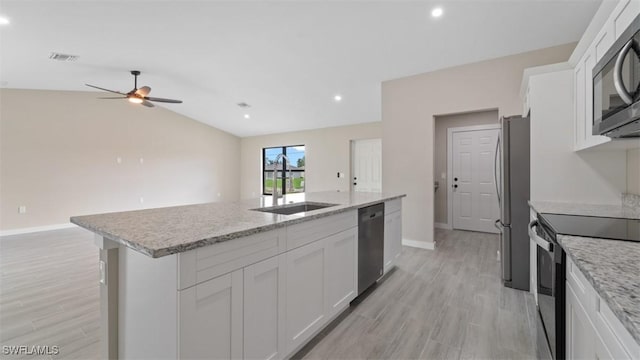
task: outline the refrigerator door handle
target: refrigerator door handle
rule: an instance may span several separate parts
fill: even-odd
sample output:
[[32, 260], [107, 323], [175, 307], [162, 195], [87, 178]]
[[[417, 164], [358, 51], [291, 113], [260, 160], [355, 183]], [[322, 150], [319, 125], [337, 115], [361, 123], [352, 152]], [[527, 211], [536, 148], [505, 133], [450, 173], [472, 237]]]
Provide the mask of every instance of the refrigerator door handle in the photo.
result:
[[501, 220], [499, 219], [494, 222], [494, 225], [501, 233], [504, 228], [501, 223]]
[[501, 199], [500, 190], [498, 184], [498, 177], [497, 173], [498, 169], [498, 163], [499, 159], [498, 156], [500, 149], [500, 136], [497, 137], [497, 138], [495, 154], [494, 155], [494, 183], [495, 185], [498, 202], [499, 207], [501, 207]]

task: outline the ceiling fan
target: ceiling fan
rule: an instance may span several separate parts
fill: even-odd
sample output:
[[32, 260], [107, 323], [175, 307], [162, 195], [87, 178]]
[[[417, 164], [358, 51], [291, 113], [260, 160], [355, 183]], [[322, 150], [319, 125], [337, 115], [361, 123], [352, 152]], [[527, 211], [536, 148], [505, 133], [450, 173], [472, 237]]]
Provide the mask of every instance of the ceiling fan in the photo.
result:
[[88, 84], [85, 85], [93, 88], [109, 92], [119, 94], [124, 96], [114, 97], [103, 97], [99, 99], [128, 99], [131, 103], [141, 104], [148, 107], [155, 107], [151, 102], [178, 103], [182, 103], [182, 101], [180, 100], [152, 97], [146, 96], [151, 92], [151, 88], [147, 86], [144, 86], [140, 88], [137, 88], [137, 77], [142, 73], [137, 70], [133, 70], [130, 72], [134, 77], [134, 86], [133, 90], [129, 91], [128, 93], [124, 93], [117, 91], [107, 89]]

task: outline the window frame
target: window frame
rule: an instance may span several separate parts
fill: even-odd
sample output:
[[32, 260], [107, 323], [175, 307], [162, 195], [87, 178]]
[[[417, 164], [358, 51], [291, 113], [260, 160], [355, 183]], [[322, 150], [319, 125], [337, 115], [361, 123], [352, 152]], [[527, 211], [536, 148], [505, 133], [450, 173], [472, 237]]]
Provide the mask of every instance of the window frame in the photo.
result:
[[[287, 156], [286, 151], [287, 147], [305, 147], [305, 152], [304, 156], [306, 160], [306, 147], [303, 143], [298, 145], [290, 145], [278, 146], [262, 147], [262, 182], [261, 186], [263, 195], [272, 196], [274, 192], [270, 193], [266, 193], [266, 173], [274, 173], [278, 171], [282, 172], [281, 177], [282, 179], [286, 179], [286, 174], [289, 170], [288, 170], [286, 165], [286, 161], [282, 162], [282, 169], [267, 170], [265, 169], [266, 161], [265, 163], [266, 154], [266, 150], [273, 149], [280, 149], [283, 151], [281, 153]], [[290, 170], [293, 173], [298, 172], [304, 173], [306, 170], [306, 162], [305, 165], [305, 169], [294, 169]], [[287, 194], [286, 190], [287, 190], [285, 185], [282, 190], [282, 195]], [[304, 190], [302, 193], [306, 192], [306, 184], [305, 182]], [[274, 184], [275, 189], [276, 184]], [[293, 181], [293, 179], [290, 180]]]

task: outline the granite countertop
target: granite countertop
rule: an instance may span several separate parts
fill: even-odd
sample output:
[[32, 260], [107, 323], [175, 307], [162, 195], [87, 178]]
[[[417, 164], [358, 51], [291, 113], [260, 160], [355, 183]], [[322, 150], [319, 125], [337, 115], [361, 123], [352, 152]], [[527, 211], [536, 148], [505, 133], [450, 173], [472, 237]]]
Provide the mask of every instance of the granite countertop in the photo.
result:
[[362, 192], [317, 192], [311, 193], [286, 195], [283, 199], [279, 199], [279, 204], [293, 204], [303, 202], [330, 203], [338, 205], [317, 210], [290, 215], [283, 215], [251, 210], [256, 208], [271, 207], [273, 198], [267, 197], [231, 202], [211, 203], [80, 216], [71, 217], [70, 222], [154, 258], [187, 251], [193, 249], [289, 225], [335, 214], [381, 202], [403, 197], [405, 194], [368, 193]]
[[605, 239], [560, 235], [558, 239], [560, 244], [568, 255], [582, 272], [598, 293], [605, 301], [634, 339], [640, 345], [640, 243]]
[[535, 201], [533, 200], [528, 203], [537, 213], [544, 213], [559, 214], [576, 215], [619, 218], [640, 219], [640, 208], [623, 206], [622, 203], [619, 205], [605, 205], [587, 204], [545, 201]]

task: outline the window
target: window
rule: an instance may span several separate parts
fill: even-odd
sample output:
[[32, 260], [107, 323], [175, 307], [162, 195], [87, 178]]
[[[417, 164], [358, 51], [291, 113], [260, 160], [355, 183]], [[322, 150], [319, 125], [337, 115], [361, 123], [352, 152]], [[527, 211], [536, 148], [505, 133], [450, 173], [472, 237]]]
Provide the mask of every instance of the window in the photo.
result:
[[[299, 145], [297, 146], [287, 146], [263, 148], [262, 152], [263, 162], [263, 167], [262, 190], [264, 195], [273, 195], [274, 175], [275, 173], [275, 183], [282, 194], [293, 193], [301, 193], [305, 191], [305, 145]], [[290, 167], [282, 157], [276, 166], [275, 162], [276, 158], [279, 154], [283, 154], [289, 159]], [[285, 186], [283, 188], [283, 178]]]

